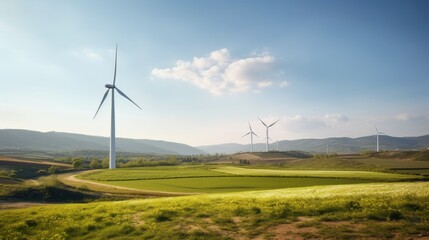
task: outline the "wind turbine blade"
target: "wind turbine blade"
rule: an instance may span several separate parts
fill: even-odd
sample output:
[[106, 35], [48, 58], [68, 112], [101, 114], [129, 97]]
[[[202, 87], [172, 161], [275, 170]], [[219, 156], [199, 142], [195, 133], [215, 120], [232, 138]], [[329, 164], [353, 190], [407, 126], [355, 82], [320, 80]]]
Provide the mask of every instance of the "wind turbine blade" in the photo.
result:
[[248, 132], [248, 133], [242, 136], [243, 137], [247, 136], [248, 135], [252, 133], [250, 132]]
[[267, 127], [270, 127], [277, 123], [280, 119], [279, 119], [273, 123]]
[[117, 65], [117, 50], [118, 46], [116, 43], [115, 61], [114, 76], [113, 81], [113, 85], [115, 85], [116, 79]]
[[249, 125], [250, 132], [252, 132], [252, 129], [250, 123], [248, 123]]
[[109, 88], [105, 93], [99, 106], [93, 118], [94, 120], [96, 116], [101, 107], [107, 96], [110, 90]]
[[258, 116], [258, 118], [265, 127], [267, 127], [267, 126]]
[[252, 134], [258, 137], [259, 139], [259, 137], [256, 133], [252, 132]]
[[130, 101], [140, 109], [142, 108], [139, 106], [127, 96], [119, 89], [116, 87], [115, 88], [118, 92], [118, 93]]
[[376, 132], [379, 133], [379, 132], [376, 125], [375, 126]]

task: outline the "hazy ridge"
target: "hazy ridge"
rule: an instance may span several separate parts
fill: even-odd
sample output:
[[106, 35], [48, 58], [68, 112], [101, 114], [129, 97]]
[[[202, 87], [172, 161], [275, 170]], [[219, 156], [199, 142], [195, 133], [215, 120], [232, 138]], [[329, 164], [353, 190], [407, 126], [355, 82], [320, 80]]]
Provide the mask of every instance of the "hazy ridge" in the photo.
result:
[[[2, 129], [0, 132], [0, 149], [21, 149], [32, 150], [55, 151], [96, 150], [109, 150], [109, 138], [105, 137], [61, 132], [44, 132], [16, 129]], [[211, 154], [220, 153], [224, 153], [228, 154], [233, 153], [250, 151], [250, 144], [243, 144], [231, 143], [193, 147], [185, 144], [158, 140], [117, 138], [116, 143], [117, 151], [140, 153], [189, 155], [209, 153]], [[316, 153], [321, 152], [326, 153], [328, 145], [330, 153], [355, 153], [375, 150], [376, 146], [376, 136], [367, 136], [356, 138], [337, 138], [315, 139], [284, 140], [278, 142], [278, 151], [296, 150]], [[419, 150], [429, 148], [429, 135], [414, 137], [395, 137], [384, 135], [380, 137], [380, 150]], [[265, 143], [258, 143], [254, 145], [254, 151], [265, 151]], [[277, 142], [270, 144], [270, 150], [277, 150]]]
[[[26, 130], [12, 129], [4, 129], [0, 131], [0, 149], [26, 149], [33, 150], [56, 151], [94, 150], [109, 150], [109, 137], [92, 136], [80, 134], [59, 132], [42, 132]], [[186, 155], [201, 154], [205, 152], [185, 144], [165, 141], [138, 139], [116, 138], [116, 151], [140, 153], [163, 154], [171, 154]]]
[[[329, 152], [334, 153], [358, 153], [364, 151], [374, 151], [376, 148], [376, 136], [364, 136], [366, 137], [350, 138], [345, 137], [341, 138], [311, 139], [288, 140], [278, 141], [278, 150], [280, 151], [297, 150], [309, 152], [321, 152], [325, 153], [329, 147]], [[380, 150], [419, 150], [429, 148], [429, 135], [427, 135], [416, 137], [395, 137], [384, 135], [379, 136]], [[205, 152], [213, 154], [216, 153], [228, 153], [245, 152], [250, 150], [250, 144], [241, 145], [243, 144], [230, 143], [230, 144], [209, 145], [203, 146], [198, 146], [197, 148]], [[254, 151], [265, 151], [265, 143], [254, 144]], [[270, 144], [270, 150], [277, 150], [277, 142], [275, 142]]]

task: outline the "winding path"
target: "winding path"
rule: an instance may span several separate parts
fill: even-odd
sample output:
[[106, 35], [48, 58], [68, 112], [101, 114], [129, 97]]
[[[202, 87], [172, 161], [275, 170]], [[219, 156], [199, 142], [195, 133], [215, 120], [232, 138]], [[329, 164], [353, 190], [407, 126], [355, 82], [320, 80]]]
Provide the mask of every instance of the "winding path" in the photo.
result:
[[[168, 192], [143, 190], [132, 188], [116, 186], [111, 185], [77, 178], [76, 176], [82, 172], [78, 173], [72, 173], [62, 174], [58, 176], [58, 180], [67, 185], [74, 187], [86, 187], [90, 190], [98, 192], [113, 194], [129, 194], [134, 195], [155, 196], [159, 197], [162, 196], [178, 196], [191, 195], [195, 195], [195, 193], [170, 192]], [[97, 170], [90, 170], [93, 171], [99, 171]]]

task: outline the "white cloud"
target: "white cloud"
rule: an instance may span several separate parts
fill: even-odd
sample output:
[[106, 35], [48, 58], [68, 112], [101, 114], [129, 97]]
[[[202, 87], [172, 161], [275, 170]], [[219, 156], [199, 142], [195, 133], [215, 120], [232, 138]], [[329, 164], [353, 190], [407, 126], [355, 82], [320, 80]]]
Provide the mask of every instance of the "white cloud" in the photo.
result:
[[257, 92], [264, 88], [271, 86], [275, 78], [275, 58], [267, 53], [246, 58], [239, 59], [235, 59], [231, 57], [228, 49], [224, 48], [211, 52], [209, 56], [200, 58], [194, 57], [192, 61], [187, 61], [179, 60], [174, 67], [161, 69], [157, 68], [152, 70], [152, 76], [159, 78], [173, 79], [185, 81], [195, 85], [210, 92], [214, 95], [230, 94], [247, 92], [251, 90]]
[[87, 47], [83, 47], [85, 48], [80, 48], [72, 50], [69, 50], [67, 53], [71, 56], [88, 61], [100, 63], [100, 62], [104, 61], [104, 60], [107, 55], [110, 59], [111, 58], [113, 54], [114, 57], [115, 52], [110, 49], [95, 49]]
[[326, 122], [330, 123], [347, 122], [349, 120], [348, 117], [345, 116], [340, 114], [335, 113], [333, 114], [325, 114], [324, 118]]
[[407, 121], [411, 118], [409, 114], [405, 113], [403, 113], [396, 116], [397, 121], [398, 120], [403, 121]]
[[288, 86], [289, 84], [289, 82], [285, 81], [283, 81], [279, 83], [279, 87], [282, 88], [284, 88]]
[[302, 116], [304, 115], [287, 116], [283, 117], [280, 122], [288, 132], [308, 133], [310, 131], [316, 133], [313, 131], [322, 131], [334, 128], [338, 128], [343, 126], [349, 122], [349, 118], [344, 115], [335, 113], [333, 114], [329, 114], [313, 116]]
[[260, 81], [262, 82], [258, 82], [257, 85], [259, 88], [263, 88], [268, 87], [272, 85], [272, 82], [270, 81]]
[[89, 59], [93, 61], [102, 61], [103, 59], [103, 57], [98, 53], [94, 50], [89, 48], [84, 48], [83, 51], [84, 56]]

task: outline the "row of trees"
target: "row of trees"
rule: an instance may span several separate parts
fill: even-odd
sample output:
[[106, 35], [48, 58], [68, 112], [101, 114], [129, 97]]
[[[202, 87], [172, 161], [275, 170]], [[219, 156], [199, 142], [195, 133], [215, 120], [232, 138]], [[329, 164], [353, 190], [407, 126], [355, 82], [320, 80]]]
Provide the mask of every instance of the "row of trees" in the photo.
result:
[[[118, 167], [129, 167], [152, 166], [162, 166], [175, 165], [180, 164], [175, 155], [171, 155], [164, 159], [147, 159], [142, 157], [138, 158], [129, 159], [118, 157], [117, 162]], [[88, 168], [92, 169], [109, 168], [109, 158], [105, 158], [101, 160], [97, 158], [88, 159], [78, 158], [74, 158], [70, 159], [63, 160], [63, 161], [72, 165], [74, 169], [88, 169]], [[49, 172], [51, 173], [55, 172], [55, 169], [52, 169], [53, 172]]]
[[[130, 167], [153, 166], [160, 166], [177, 165], [182, 163], [189, 164], [208, 162], [218, 159], [221, 155], [202, 155], [185, 156], [167, 155], [150, 155], [146, 156], [126, 155], [117, 155], [117, 167]], [[67, 163], [72, 165], [74, 169], [92, 169], [109, 168], [109, 159], [107, 158], [100, 159], [94, 155], [90, 156], [86, 156], [74, 157], [70, 156], [58, 158], [57, 161]]]

